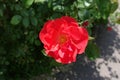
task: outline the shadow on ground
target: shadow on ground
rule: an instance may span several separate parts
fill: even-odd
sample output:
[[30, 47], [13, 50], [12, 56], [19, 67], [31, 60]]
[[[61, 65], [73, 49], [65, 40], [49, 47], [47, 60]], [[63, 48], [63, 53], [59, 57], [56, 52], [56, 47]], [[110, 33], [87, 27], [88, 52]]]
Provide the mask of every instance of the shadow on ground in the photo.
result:
[[95, 62], [89, 62], [87, 61], [86, 63], [86, 60], [83, 60], [84, 55], [80, 56], [79, 55], [77, 62], [73, 64], [74, 65], [70, 68], [72, 69], [66, 72], [60, 72], [57, 74], [56, 75], [56, 80], [103, 80], [103, 78], [99, 76], [99, 73], [96, 69]]

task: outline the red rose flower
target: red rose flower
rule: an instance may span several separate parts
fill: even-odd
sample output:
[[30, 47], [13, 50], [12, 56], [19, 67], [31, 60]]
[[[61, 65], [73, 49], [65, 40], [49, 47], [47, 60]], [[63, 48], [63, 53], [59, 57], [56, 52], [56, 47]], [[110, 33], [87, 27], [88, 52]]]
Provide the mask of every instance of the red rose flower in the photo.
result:
[[52, 57], [58, 62], [65, 64], [69, 63], [77, 61], [76, 60], [76, 55], [78, 54], [82, 54], [84, 51], [87, 45], [88, 41], [88, 33], [86, 29], [82, 27], [79, 27], [79, 26], [75, 19], [72, 18], [67, 16], [63, 16], [63, 17], [53, 20], [49, 20], [49, 21], [45, 23], [42, 29], [39, 34], [39, 37], [42, 42], [44, 45], [45, 51], [47, 55]]

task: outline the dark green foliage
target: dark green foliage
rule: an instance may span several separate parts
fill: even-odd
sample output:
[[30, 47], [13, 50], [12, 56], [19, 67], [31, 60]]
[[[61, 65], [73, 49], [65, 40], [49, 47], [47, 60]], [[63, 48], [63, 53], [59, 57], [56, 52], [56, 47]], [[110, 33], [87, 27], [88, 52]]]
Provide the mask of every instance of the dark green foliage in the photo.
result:
[[90, 40], [88, 44], [85, 52], [88, 58], [92, 60], [93, 60], [99, 57], [100, 56], [99, 51], [100, 53], [98, 46], [94, 43], [91, 41]]
[[[94, 24], [96, 20], [98, 24], [101, 20], [106, 20], [109, 15], [110, 12], [114, 12], [117, 6], [116, 2], [115, 4], [110, 3], [110, 0], [61, 0], [0, 0], [0, 80], [23, 80], [20, 78], [28, 78], [41, 73], [48, 73], [51, 69], [53, 67], [57, 65], [51, 58], [47, 57], [42, 54], [43, 50], [43, 45], [39, 40], [38, 36], [39, 32], [47, 20], [57, 18], [66, 15], [72, 16], [72, 17], [76, 18], [79, 23], [85, 21], [83, 20], [88, 20], [90, 23], [88, 27], [89, 35], [92, 35], [92, 30], [91, 32], [92, 24], [93, 22]], [[92, 45], [88, 45], [87, 53], [88, 51], [89, 53], [89, 46], [91, 47]], [[93, 45], [93, 49], [97, 46]], [[95, 53], [91, 52], [92, 54], [96, 54], [96, 50]], [[87, 54], [91, 56], [90, 57], [93, 55]], [[108, 5], [107, 7], [105, 6]]]

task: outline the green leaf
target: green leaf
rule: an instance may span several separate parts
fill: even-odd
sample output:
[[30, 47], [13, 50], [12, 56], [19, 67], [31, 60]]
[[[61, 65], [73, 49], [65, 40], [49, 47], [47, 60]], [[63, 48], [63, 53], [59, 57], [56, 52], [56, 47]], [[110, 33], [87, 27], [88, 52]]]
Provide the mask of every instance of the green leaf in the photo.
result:
[[93, 60], [99, 57], [100, 56], [99, 52], [100, 54], [99, 48], [96, 44], [91, 41], [90, 40], [85, 51], [85, 53], [89, 59]]
[[89, 35], [92, 35], [92, 31], [90, 27], [88, 27], [87, 30]]
[[84, 11], [83, 10], [79, 10], [78, 13], [78, 17], [81, 19], [85, 18], [84, 17]]
[[[109, 15], [111, 7], [111, 3], [110, 0], [95, 0], [97, 5], [98, 11], [102, 14], [100, 15], [104, 16], [103, 18], [105, 18], [106, 15], [107, 18]], [[101, 4], [102, 4], [102, 5], [101, 6]]]
[[28, 8], [33, 4], [34, 0], [23, 0], [23, 2], [26, 8]]
[[23, 17], [28, 17], [29, 16], [29, 12], [27, 10], [23, 10], [22, 9], [21, 14]]
[[30, 23], [29, 18], [30, 17], [27, 17], [23, 18], [23, 22], [22, 20], [23, 26], [28, 27]]
[[11, 64], [7, 61], [6, 60], [5, 65], [8, 65]]
[[35, 16], [35, 12], [34, 9], [31, 8], [28, 12], [30, 16]]
[[3, 16], [3, 10], [0, 9], [0, 16]]
[[89, 40], [94, 40], [96, 38], [89, 36]]
[[118, 24], [120, 24], [120, 18], [117, 18], [115, 22]]
[[87, 7], [88, 7], [92, 4], [86, 1], [84, 1], [84, 5]]
[[40, 44], [41, 44], [39, 40], [35, 40], [35, 44], [36, 46], [40, 46]]
[[38, 3], [43, 3], [47, 0], [36, 0], [33, 2]]
[[31, 24], [34, 26], [37, 26], [38, 22], [36, 17], [31, 17], [30, 20], [31, 20]]
[[84, 1], [82, 0], [78, 0], [75, 5], [77, 5], [77, 8], [85, 8]]
[[17, 4], [14, 6], [16, 11], [22, 10], [22, 7], [18, 4]]
[[112, 4], [113, 3], [118, 3], [118, 0], [110, 0]]
[[53, 58], [50, 63], [51, 66], [61, 66], [63, 64], [56, 62]]
[[111, 13], [113, 13], [118, 7], [118, 3], [117, 2], [112, 4], [111, 5]]
[[19, 24], [22, 18], [20, 15], [14, 15], [11, 20], [10, 23], [14, 25], [15, 25]]
[[62, 6], [61, 5], [57, 5], [53, 7], [53, 9], [54, 11], [58, 10], [62, 10]]
[[45, 53], [45, 49], [41, 50], [41, 51], [45, 57], [46, 56], [48, 55]]
[[30, 38], [30, 43], [33, 44], [34, 44], [34, 42], [35, 38], [33, 37]]

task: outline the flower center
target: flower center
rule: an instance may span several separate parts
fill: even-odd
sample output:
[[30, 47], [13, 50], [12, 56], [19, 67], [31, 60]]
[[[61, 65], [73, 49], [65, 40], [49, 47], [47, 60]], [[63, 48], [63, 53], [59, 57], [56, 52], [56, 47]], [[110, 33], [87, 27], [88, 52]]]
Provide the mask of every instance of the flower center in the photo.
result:
[[67, 40], [67, 36], [62, 34], [62, 35], [59, 36], [59, 42], [60, 44], [64, 44]]

